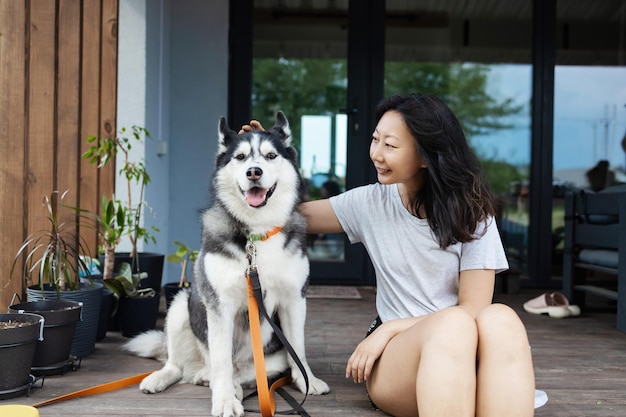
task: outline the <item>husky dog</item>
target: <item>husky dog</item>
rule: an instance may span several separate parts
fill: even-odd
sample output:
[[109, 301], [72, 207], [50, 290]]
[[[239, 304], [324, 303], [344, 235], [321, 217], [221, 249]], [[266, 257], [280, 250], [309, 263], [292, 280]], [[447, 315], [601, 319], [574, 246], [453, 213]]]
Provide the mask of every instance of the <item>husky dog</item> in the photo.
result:
[[[328, 384], [313, 376], [305, 357], [304, 329], [306, 312], [305, 294], [308, 284], [309, 265], [306, 253], [305, 221], [295, 207], [302, 201], [304, 189], [296, 161], [296, 151], [291, 145], [291, 132], [284, 114], [279, 112], [274, 126], [269, 131], [255, 131], [239, 134], [229, 129], [224, 118], [219, 121], [219, 144], [212, 186], [214, 204], [202, 213], [202, 245], [198, 259], [194, 264], [194, 281], [190, 291], [181, 291], [174, 299], [166, 316], [165, 332], [153, 331], [137, 336], [124, 346], [128, 350], [142, 357], [155, 357], [166, 361], [163, 368], [147, 377], [139, 385], [144, 393], [158, 393], [178, 381], [210, 386], [212, 390], [212, 416], [243, 416], [242, 385], [255, 382], [255, 376], [247, 313], [247, 281], [245, 275], [252, 262], [256, 264], [263, 291], [264, 305], [269, 314], [277, 318], [287, 339], [300, 359], [309, 379], [309, 394], [323, 394], [329, 392]], [[304, 394], [306, 385], [302, 373], [277, 340], [269, 323], [262, 319], [261, 327], [268, 378], [290, 369], [294, 385]], [[252, 241], [257, 253], [251, 257], [245, 248]]]

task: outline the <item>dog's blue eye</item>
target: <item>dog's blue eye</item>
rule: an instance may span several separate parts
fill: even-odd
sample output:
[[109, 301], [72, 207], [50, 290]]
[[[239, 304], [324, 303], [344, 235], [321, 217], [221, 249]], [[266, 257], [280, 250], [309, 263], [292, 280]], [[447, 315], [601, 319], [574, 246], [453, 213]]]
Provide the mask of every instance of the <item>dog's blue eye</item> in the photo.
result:
[[235, 159], [239, 160], [240, 161], [244, 160], [245, 159], [245, 155], [242, 153], [235, 155]]
[[273, 152], [269, 152], [266, 156], [267, 159], [272, 160], [276, 158], [277, 156], [277, 154]]

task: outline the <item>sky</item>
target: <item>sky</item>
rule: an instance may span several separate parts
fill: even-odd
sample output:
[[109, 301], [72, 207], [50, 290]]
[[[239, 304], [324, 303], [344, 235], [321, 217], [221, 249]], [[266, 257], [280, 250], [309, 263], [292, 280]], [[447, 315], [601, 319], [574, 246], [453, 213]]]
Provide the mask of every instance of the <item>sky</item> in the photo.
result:
[[[608, 159], [612, 168], [624, 169], [626, 155], [621, 146], [626, 130], [626, 68], [617, 66], [611, 67], [600, 67], [556, 66], [555, 73], [554, 129], [554, 167], [555, 179], [573, 182], [583, 186], [584, 172], [594, 166], [601, 159]], [[524, 106], [522, 114], [509, 120], [514, 127], [486, 136], [471, 137], [472, 144], [482, 155], [522, 166], [530, 165], [530, 107], [532, 80], [531, 65], [492, 65], [487, 87], [489, 93], [497, 98], [513, 98], [516, 103]], [[330, 161], [330, 116], [324, 115], [302, 117], [302, 146], [301, 166], [306, 177], [316, 172], [328, 172]], [[345, 169], [345, 140], [346, 124], [345, 115], [337, 115], [336, 129], [337, 175], [343, 176]]]
[[[310, 178], [314, 173], [327, 173], [330, 169], [331, 115], [306, 115], [301, 118], [301, 154], [302, 152], [300, 164], [303, 174], [306, 178]], [[335, 167], [335, 174], [339, 177], [345, 177], [345, 162], [347, 159], [346, 149], [347, 115], [343, 114], [335, 115], [336, 124], [335, 129], [336, 135], [335, 158], [336, 162]]]
[[[621, 142], [626, 132], [626, 69], [622, 67], [593, 67], [559, 66], [555, 70], [554, 131], [554, 171], [556, 176], [565, 171], [577, 170], [582, 172], [594, 166], [599, 159], [608, 159], [612, 168], [624, 168], [626, 156], [621, 147]], [[530, 163], [530, 127], [531, 67], [527, 65], [498, 65], [493, 67], [488, 84], [488, 91], [496, 97], [513, 97], [516, 103], [525, 105], [525, 112], [523, 116], [513, 120], [515, 127], [510, 130], [498, 132], [490, 136], [473, 138], [472, 144], [488, 155], [517, 164], [526, 165]]]

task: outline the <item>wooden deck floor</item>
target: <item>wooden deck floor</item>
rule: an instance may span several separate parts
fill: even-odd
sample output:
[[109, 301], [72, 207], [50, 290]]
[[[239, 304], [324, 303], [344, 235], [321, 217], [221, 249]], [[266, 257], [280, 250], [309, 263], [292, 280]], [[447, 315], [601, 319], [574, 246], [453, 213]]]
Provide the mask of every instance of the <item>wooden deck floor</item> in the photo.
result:
[[[557, 319], [525, 313], [521, 307], [523, 302], [540, 292], [523, 291], [519, 294], [502, 294], [496, 296], [496, 300], [510, 305], [518, 310], [527, 327], [533, 350], [537, 387], [549, 393], [549, 403], [535, 412], [537, 417], [626, 416], [626, 334], [615, 330], [615, 313], [610, 311], [589, 313], [577, 318]], [[313, 371], [330, 385], [332, 390], [328, 395], [308, 398], [304, 406], [312, 417], [353, 416], [383, 416], [384, 414], [371, 409], [362, 386], [345, 380], [343, 376], [346, 361], [353, 348], [362, 337], [374, 315], [373, 289], [361, 288], [362, 299], [309, 299], [307, 333], [308, 358]], [[161, 394], [145, 395], [135, 386], [104, 394], [71, 400], [43, 407], [39, 410], [41, 417], [73, 416], [210, 416], [210, 392], [208, 388], [190, 385], [174, 385]], [[42, 388], [33, 388], [30, 395], [1, 401], [0, 404], [30, 404], [80, 389], [140, 373], [159, 369], [160, 365], [156, 361], [134, 357], [120, 350], [118, 346], [126, 340], [116, 332], [109, 332], [106, 338], [97, 344], [96, 352], [82, 360], [80, 370], [69, 372], [62, 376], [47, 376]], [[257, 406], [252, 402], [249, 407]]]

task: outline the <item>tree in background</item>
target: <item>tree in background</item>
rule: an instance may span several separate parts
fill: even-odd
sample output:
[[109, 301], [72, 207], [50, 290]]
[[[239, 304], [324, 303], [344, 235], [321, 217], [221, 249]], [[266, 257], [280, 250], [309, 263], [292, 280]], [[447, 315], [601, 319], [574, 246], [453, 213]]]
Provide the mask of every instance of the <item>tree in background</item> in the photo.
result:
[[297, 149], [300, 145], [300, 120], [303, 115], [315, 115], [326, 114], [330, 111], [337, 112], [341, 109], [346, 107], [347, 83], [347, 72], [345, 60], [304, 59], [300, 60], [278, 58], [280, 59], [255, 59], [253, 67], [252, 110], [253, 117], [272, 126], [275, 119], [277, 111], [282, 109], [286, 113], [292, 132], [292, 140]]
[[409, 92], [426, 92], [434, 94], [443, 99], [457, 116], [462, 124], [465, 132], [469, 137], [487, 134], [499, 130], [513, 128], [510, 124], [506, 123], [507, 118], [521, 112], [523, 106], [515, 104], [513, 98], [506, 98], [500, 101], [487, 93], [487, 83], [490, 70], [489, 66], [480, 64], [444, 63], [419, 63], [391, 62], [386, 64], [385, 96]]
[[[286, 111], [292, 130], [294, 145], [300, 147], [300, 116], [327, 114], [346, 107], [347, 85], [347, 69], [345, 60], [340, 60], [267, 58], [269, 59], [255, 59], [253, 67], [252, 109], [254, 117], [265, 123], [273, 123], [277, 110]], [[523, 106], [518, 104], [511, 98], [497, 99], [487, 92], [487, 84], [490, 66], [480, 64], [388, 62], [385, 69], [385, 96], [410, 92], [425, 92], [432, 93], [442, 98], [458, 116], [468, 137], [489, 134], [514, 127], [508, 121], [523, 110]], [[478, 154], [483, 162], [486, 175], [494, 191], [500, 194], [507, 193], [511, 182], [523, 179], [523, 171], [512, 165], [493, 156]]]
[[[482, 64], [449, 63], [425, 63], [387, 62], [385, 69], [385, 96], [409, 92], [428, 92], [438, 96], [444, 100], [459, 119], [467, 136], [471, 140], [474, 136], [490, 134], [515, 127], [508, 121], [523, 110], [523, 106], [517, 103], [511, 98], [497, 99], [487, 93], [487, 85], [490, 67]], [[491, 155], [487, 155], [477, 150], [476, 151], [483, 164], [483, 169], [491, 187], [498, 194], [508, 194], [511, 183], [527, 178], [526, 169], [522, 169]]]

